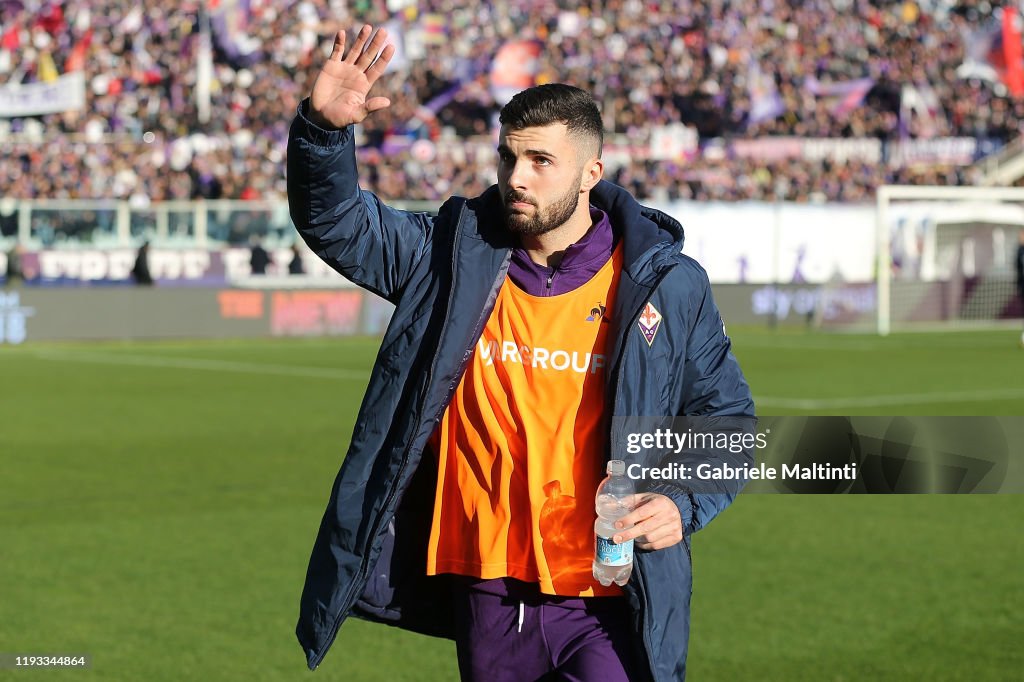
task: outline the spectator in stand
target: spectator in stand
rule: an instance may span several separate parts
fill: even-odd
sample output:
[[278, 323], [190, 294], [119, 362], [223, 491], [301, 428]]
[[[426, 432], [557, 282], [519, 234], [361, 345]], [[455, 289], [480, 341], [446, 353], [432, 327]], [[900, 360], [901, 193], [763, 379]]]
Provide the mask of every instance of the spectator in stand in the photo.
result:
[[[1024, 308], [1024, 228], [1019, 233], [1019, 243], [1015, 258], [1016, 280], [1019, 298], [1022, 308]], [[1024, 347], [1024, 333], [1022, 333], [1021, 346]]]
[[305, 274], [305, 271], [302, 257], [301, 250], [297, 243], [291, 247], [292, 253], [292, 257], [289, 263], [288, 269], [289, 275], [301, 275]]
[[154, 284], [150, 271], [148, 258], [149, 252], [149, 242], [144, 242], [137, 251], [136, 258], [131, 273], [134, 281], [137, 286], [150, 286]]
[[6, 253], [7, 261], [5, 277], [5, 287], [12, 287], [19, 286], [24, 280], [24, 274], [22, 260], [24, 249], [21, 244], [17, 243]]
[[262, 245], [259, 238], [254, 236], [251, 240], [251, 252], [250, 263], [252, 275], [265, 275], [267, 268], [271, 261], [268, 253]]

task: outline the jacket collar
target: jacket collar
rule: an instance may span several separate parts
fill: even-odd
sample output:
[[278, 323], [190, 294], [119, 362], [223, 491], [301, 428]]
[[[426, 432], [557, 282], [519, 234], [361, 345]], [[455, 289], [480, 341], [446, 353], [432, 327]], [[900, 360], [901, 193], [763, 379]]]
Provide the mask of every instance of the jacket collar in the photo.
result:
[[[679, 222], [661, 211], [641, 205], [627, 190], [603, 179], [590, 193], [590, 203], [608, 213], [613, 228], [623, 243], [625, 271], [636, 282], [645, 283], [650, 281], [682, 251], [684, 240], [684, 230]], [[463, 221], [462, 230], [501, 248], [513, 248], [517, 241], [503, 228], [501, 218], [501, 203], [497, 185], [493, 185], [477, 197], [468, 201], [468, 206], [476, 215], [476, 221]]]

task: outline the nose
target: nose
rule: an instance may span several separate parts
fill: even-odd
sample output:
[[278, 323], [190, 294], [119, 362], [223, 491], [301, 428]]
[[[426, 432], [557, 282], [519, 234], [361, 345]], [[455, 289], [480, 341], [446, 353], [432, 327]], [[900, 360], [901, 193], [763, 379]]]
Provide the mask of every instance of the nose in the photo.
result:
[[508, 188], [518, 190], [525, 189], [525, 169], [521, 161], [516, 161], [511, 168], [508, 179]]

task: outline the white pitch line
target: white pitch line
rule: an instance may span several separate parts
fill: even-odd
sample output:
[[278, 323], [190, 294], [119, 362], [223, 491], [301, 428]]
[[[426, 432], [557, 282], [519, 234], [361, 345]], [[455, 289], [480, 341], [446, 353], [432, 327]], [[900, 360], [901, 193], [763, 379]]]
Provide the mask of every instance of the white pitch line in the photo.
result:
[[166, 356], [134, 355], [122, 353], [115, 355], [85, 352], [34, 351], [31, 355], [39, 359], [73, 362], [180, 369], [276, 375], [328, 379], [353, 380], [365, 380], [368, 376], [368, 372], [342, 369], [322, 368], [307, 366], [253, 363], [193, 358], [181, 358]]
[[1024, 398], [1024, 389], [991, 389], [971, 391], [884, 395], [820, 399], [798, 399], [768, 396], [754, 397], [755, 405], [808, 410], [850, 407], [862, 407], [959, 402], [979, 402], [1004, 399]]

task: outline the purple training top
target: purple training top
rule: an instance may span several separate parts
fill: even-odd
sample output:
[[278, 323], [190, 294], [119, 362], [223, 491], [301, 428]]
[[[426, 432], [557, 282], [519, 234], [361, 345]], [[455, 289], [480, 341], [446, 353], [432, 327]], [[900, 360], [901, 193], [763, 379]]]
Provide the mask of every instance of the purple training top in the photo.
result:
[[554, 268], [534, 263], [523, 247], [513, 249], [508, 275], [517, 286], [530, 295], [541, 297], [560, 295], [578, 288], [595, 276], [611, 256], [614, 246], [614, 235], [608, 216], [604, 211], [591, 206], [590, 211], [593, 225], [581, 239], [568, 247], [558, 267]]

